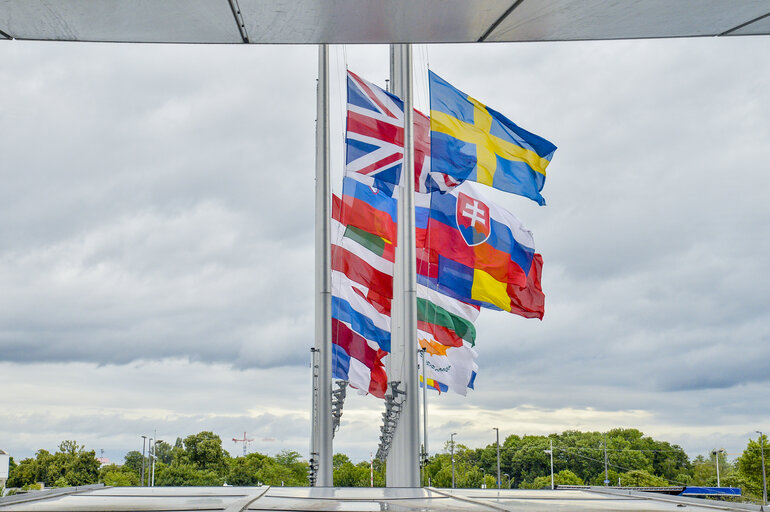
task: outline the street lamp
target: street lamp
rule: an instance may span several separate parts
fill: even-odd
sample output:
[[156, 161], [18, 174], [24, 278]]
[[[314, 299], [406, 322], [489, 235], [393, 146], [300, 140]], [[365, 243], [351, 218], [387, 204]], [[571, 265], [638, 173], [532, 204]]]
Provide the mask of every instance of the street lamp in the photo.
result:
[[724, 449], [715, 449], [711, 451], [713, 452], [712, 453], [715, 457], [716, 470], [717, 482], [717, 487], [721, 487], [720, 483], [719, 462], [719, 454], [721, 453], [725, 453]]
[[454, 447], [454, 442], [453, 437], [458, 434], [453, 432], [450, 436], [451, 452], [452, 475], [452, 487], [454, 490], [455, 486], [455, 470]]
[[509, 483], [508, 488], [510, 488], [512, 483], [511, 480], [510, 475], [507, 473], [502, 474], [506, 477]]
[[555, 486], [554, 485], [554, 479], [553, 458], [553, 452], [552, 439], [549, 440], [550, 444], [550, 449], [544, 450], [545, 453], [550, 455], [551, 477], [551, 490], [554, 490]]
[[148, 436], [142, 435], [143, 443], [142, 457], [141, 478], [141, 486], [145, 486], [145, 449], [147, 437]]
[[153, 442], [154, 438], [149, 436], [148, 441], [148, 456], [147, 479], [147, 486], [151, 486], [152, 478], [153, 456], [154, 458], [153, 449]]
[[764, 457], [763, 442], [764, 436], [761, 431], [754, 431], [760, 435], [760, 441], [762, 464], [762, 472], [763, 494], [763, 506], [767, 506], [767, 492], [766, 481], [765, 462]]
[[501, 487], [501, 478], [500, 459], [500, 455], [499, 432], [499, 427], [492, 427], [496, 432], [496, 440], [497, 462], [497, 488], [500, 489]]
[[154, 486], [155, 476], [155, 470], [157, 457], [156, 452], [157, 454], [157, 444], [163, 442], [163, 440], [155, 439], [153, 443], [152, 452], [153, 454], [151, 470], [151, 486], [155, 487]]

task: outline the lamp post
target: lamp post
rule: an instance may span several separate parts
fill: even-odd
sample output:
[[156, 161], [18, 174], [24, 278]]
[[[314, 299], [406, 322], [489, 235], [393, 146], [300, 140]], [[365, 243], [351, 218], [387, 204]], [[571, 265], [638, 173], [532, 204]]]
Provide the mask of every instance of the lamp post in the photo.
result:
[[143, 444], [142, 457], [141, 478], [141, 486], [145, 486], [145, 451], [147, 436], [143, 435], [142, 434]]
[[508, 486], [508, 488], [510, 488], [512, 483], [511, 480], [510, 475], [507, 473], [502, 474], [506, 477], [509, 483]]
[[452, 469], [452, 487], [454, 490], [455, 486], [455, 470], [454, 447], [454, 436], [458, 433], [452, 433], [450, 436], [451, 461]]
[[148, 456], [147, 479], [147, 486], [151, 486], [152, 478], [153, 456], [153, 438], [149, 436], [148, 441]]
[[499, 433], [499, 427], [492, 427], [496, 432], [496, 440], [497, 462], [497, 488], [500, 489], [501, 487], [501, 480], [500, 457]]
[[715, 457], [716, 470], [717, 482], [717, 487], [721, 487], [720, 479], [719, 466], [719, 457], [720, 453], [724, 453], [726, 451], [723, 449], [715, 449], [711, 451], [713, 452], [712, 453]]
[[552, 440], [553, 439], [549, 440], [550, 445], [550, 449], [544, 450], [544, 452], [550, 455], [551, 479], [551, 490], [554, 490], [555, 486], [554, 485], [554, 478], [553, 457], [553, 449]]
[[153, 450], [152, 469], [151, 476], [152, 474], [152, 479], [151, 486], [155, 487], [154, 486], [155, 476], [155, 471], [157, 456], [157, 444], [163, 442], [162, 440], [156, 439], [155, 438], [153, 445]]
[[762, 464], [762, 472], [763, 494], [763, 507], [767, 505], [767, 495], [766, 478], [765, 465], [763, 444], [764, 434], [760, 431], [754, 431], [760, 435], [760, 441]]

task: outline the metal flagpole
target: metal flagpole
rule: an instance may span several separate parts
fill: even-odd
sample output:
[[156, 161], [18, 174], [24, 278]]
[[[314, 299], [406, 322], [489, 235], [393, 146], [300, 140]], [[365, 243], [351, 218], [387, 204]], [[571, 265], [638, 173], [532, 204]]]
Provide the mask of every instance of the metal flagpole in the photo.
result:
[[423, 408], [423, 458], [422, 465], [426, 464], [428, 457], [428, 442], [427, 419], [427, 382], [425, 372], [425, 367], [426, 349], [421, 349], [422, 360], [422, 386]]
[[310, 360], [311, 376], [311, 432], [310, 445], [309, 468], [309, 482], [311, 486], [315, 486], [317, 482], [316, 467], [317, 463], [318, 437], [318, 409], [317, 405], [318, 391], [318, 365], [316, 355], [318, 351], [315, 347], [311, 347], [311, 356]]
[[329, 104], [329, 46], [322, 43], [319, 47], [319, 72], [317, 88], [316, 163], [316, 185], [315, 204], [316, 208], [315, 229], [315, 247], [316, 251], [315, 264], [315, 347], [318, 352], [318, 375], [317, 422], [315, 426], [317, 438], [318, 465], [317, 486], [333, 486], [332, 463], [331, 366], [331, 297], [330, 262], [331, 258], [330, 239], [330, 160], [329, 151], [330, 137]]
[[387, 486], [392, 487], [419, 487], [419, 401], [417, 364], [416, 263], [415, 235], [413, 106], [412, 91], [413, 74], [412, 69], [412, 46], [408, 44], [391, 44], [391, 90], [404, 101], [404, 157], [402, 169], [402, 185], [399, 198], [399, 236], [394, 277], [394, 290], [399, 289], [398, 295], [394, 293], [394, 311], [398, 308], [400, 315], [394, 315], [393, 321], [395, 325], [390, 357], [393, 373], [389, 379], [401, 381], [401, 388], [406, 394], [387, 461]]

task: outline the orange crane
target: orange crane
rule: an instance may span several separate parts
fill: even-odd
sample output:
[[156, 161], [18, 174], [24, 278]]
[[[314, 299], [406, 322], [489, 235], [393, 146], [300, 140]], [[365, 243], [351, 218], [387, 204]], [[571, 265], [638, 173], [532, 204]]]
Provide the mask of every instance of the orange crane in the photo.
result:
[[242, 442], [243, 444], [243, 456], [247, 456], [247, 450], [248, 444], [255, 440], [246, 437], [246, 432], [244, 432], [243, 437], [243, 439], [238, 438], [234, 438], [232, 439], [235, 443]]

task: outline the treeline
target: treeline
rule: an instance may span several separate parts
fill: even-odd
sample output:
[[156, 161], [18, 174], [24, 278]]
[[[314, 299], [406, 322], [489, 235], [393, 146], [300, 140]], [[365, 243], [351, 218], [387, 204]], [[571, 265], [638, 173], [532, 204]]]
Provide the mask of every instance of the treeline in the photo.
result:
[[[634, 429], [615, 429], [606, 433], [570, 431], [546, 436], [508, 436], [500, 447], [502, 486], [506, 488], [542, 488], [550, 486], [550, 453], [552, 445], [555, 484], [602, 485], [605, 479], [605, 439], [607, 460], [607, 478], [611, 485], [634, 486], [696, 485], [717, 486], [716, 462], [718, 457], [721, 486], [741, 487], [746, 496], [759, 498], [762, 493], [760, 441], [750, 440], [742, 455], [730, 461], [724, 452], [690, 459], [681, 447], [653, 439]], [[262, 485], [308, 486], [308, 463], [298, 452], [284, 451], [273, 457], [254, 452], [242, 457], [231, 457], [223, 447], [220, 437], [210, 432], [201, 432], [183, 439], [179, 437], [173, 446], [162, 441], [156, 445], [155, 486], [249, 486]], [[86, 451], [74, 441], [64, 441], [55, 454], [39, 449], [35, 457], [12, 463], [8, 487], [29, 488], [40, 482], [51, 488], [101, 482], [110, 486], [139, 486], [142, 470], [142, 454], [137, 451], [128, 452], [122, 465], [108, 465], [100, 468], [94, 451]], [[495, 443], [473, 449], [458, 443], [454, 448], [455, 486], [463, 488], [496, 487], [497, 463]], [[334, 483], [338, 486], [369, 486], [371, 480], [376, 487], [385, 485], [385, 466], [377, 460], [354, 463], [343, 453], [333, 457]], [[446, 443], [442, 452], [429, 458], [424, 469], [424, 484], [439, 487], [450, 487], [452, 483], [451, 447]], [[150, 459], [145, 456], [145, 484], [149, 478]]]

